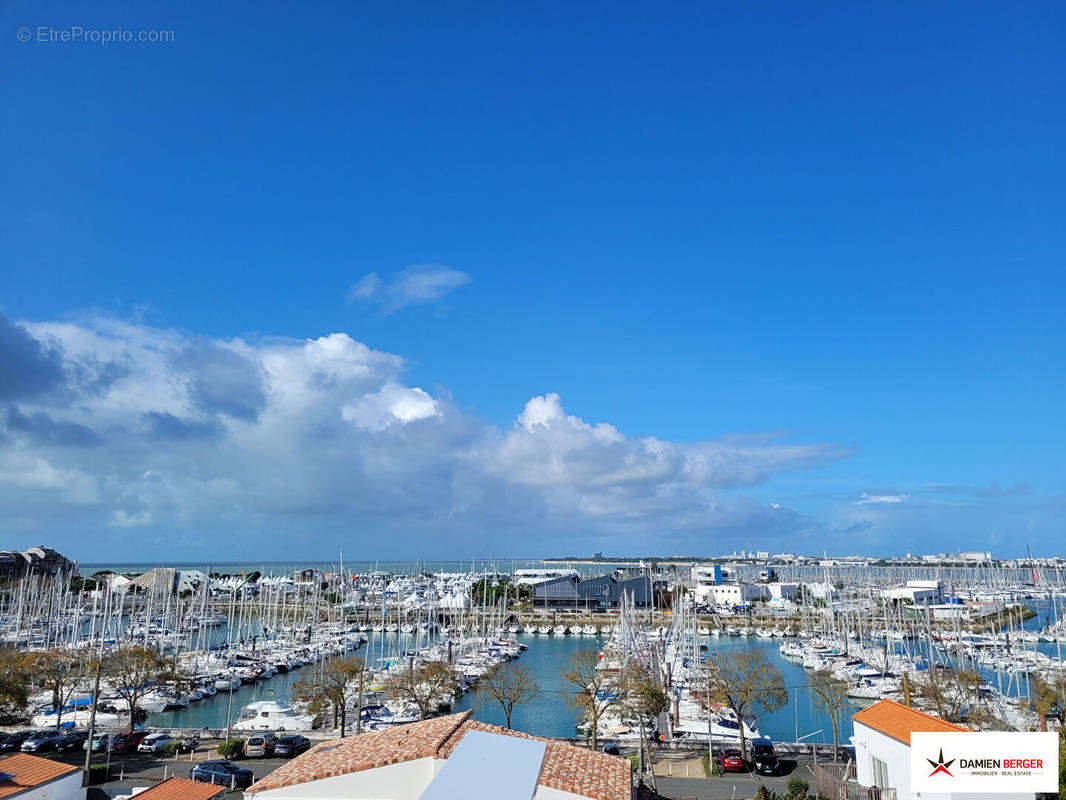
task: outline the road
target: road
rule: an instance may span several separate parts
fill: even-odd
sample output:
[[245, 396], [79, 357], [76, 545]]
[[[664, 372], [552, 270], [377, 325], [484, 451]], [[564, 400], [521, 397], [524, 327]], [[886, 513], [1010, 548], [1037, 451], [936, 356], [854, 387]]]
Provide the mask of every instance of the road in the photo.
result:
[[[207, 741], [194, 753], [165, 758], [146, 754], [112, 755], [110, 761], [112, 780], [100, 785], [112, 794], [118, 789], [125, 789], [149, 787], [170, 776], [188, 777], [190, 769], [197, 763], [219, 758], [214, 750], [218, 741]], [[263, 777], [287, 761], [279, 758], [249, 758], [239, 760], [241, 766], [252, 770], [256, 779]], [[83, 767], [85, 755], [83, 751], [65, 754], [55, 753], [42, 754], [42, 756]], [[105, 754], [95, 754], [92, 763], [96, 765], [109, 763]]]

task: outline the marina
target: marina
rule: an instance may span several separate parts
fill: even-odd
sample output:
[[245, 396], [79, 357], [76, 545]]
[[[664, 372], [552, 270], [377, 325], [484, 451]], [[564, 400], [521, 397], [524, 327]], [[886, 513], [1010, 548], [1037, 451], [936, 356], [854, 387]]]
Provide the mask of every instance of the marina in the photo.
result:
[[[890, 598], [934, 590], [894, 569], [840, 570], [774, 567], [774, 582], [766, 582], [767, 573], [737, 564], [708, 584], [706, 568], [622, 568], [610, 580], [623, 587], [657, 586], [654, 603], [624, 594], [617, 608], [592, 610], [587, 599], [569, 600], [569, 607], [537, 608], [538, 598], [550, 584], [578, 587], [596, 584], [596, 566], [547, 570], [537, 562], [441, 564], [338, 564], [286, 564], [228, 573], [197, 565], [154, 566], [138, 574], [128, 565], [87, 565], [84, 573], [21, 579], [4, 591], [1, 637], [26, 652], [63, 650], [101, 657], [134, 644], [178, 666], [182, 679], [152, 687], [135, 699], [144, 725], [155, 729], [233, 731], [265, 729], [327, 734], [333, 726], [307, 710], [300, 684], [334, 660], [358, 657], [366, 665], [366, 689], [361, 708], [350, 708], [349, 731], [420, 720], [420, 710], [389, 693], [389, 679], [427, 663], [448, 663], [455, 683], [436, 705], [498, 725], [502, 718], [499, 706], [480, 701], [476, 683], [494, 665], [524, 664], [540, 687], [536, 700], [516, 707], [512, 724], [535, 735], [579, 739], [589, 734], [581, 713], [568, 702], [574, 689], [561, 677], [569, 659], [578, 651], [595, 650], [606, 663], [641, 661], [671, 699], [665, 738], [735, 742], [739, 721], [719, 704], [709, 708], [699, 684], [708, 668], [731, 651], [758, 651], [780, 674], [788, 703], [743, 720], [746, 736], [784, 742], [833, 743], [833, 727], [846, 743], [850, 713], [881, 698], [904, 699], [931, 709], [932, 676], [965, 672], [975, 676], [970, 696], [947, 703], [953, 714], [968, 713], [994, 729], [1024, 728], [1036, 723], [1028, 701], [1033, 677], [1052, 682], [1063, 673], [1060, 573], [1045, 570], [1038, 585], [1023, 582], [1014, 569], [959, 572], [939, 571], [957, 584], [934, 581], [936, 597], [921, 614]], [[92, 692], [85, 675], [59, 715], [51, 695], [34, 693], [27, 715], [36, 726], [87, 724]], [[96, 706], [96, 728], [129, 726], [129, 694], [106, 677]], [[847, 685], [847, 700], [831, 715], [810, 690], [813, 675], [831, 676]], [[616, 708], [602, 735], [622, 741], [636, 737], [638, 722]], [[758, 595], [760, 602], [709, 603], [720, 589], [729, 596]], [[975, 611], [937, 618], [938, 608]], [[775, 602], [768, 587], [788, 589]]]

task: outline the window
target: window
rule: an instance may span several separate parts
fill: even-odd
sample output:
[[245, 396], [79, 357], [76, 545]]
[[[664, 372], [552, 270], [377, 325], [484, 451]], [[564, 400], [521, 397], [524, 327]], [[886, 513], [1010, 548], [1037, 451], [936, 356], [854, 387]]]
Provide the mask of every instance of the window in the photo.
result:
[[887, 764], [876, 757], [871, 756], [873, 779], [873, 785], [879, 788], [890, 788], [889, 784]]

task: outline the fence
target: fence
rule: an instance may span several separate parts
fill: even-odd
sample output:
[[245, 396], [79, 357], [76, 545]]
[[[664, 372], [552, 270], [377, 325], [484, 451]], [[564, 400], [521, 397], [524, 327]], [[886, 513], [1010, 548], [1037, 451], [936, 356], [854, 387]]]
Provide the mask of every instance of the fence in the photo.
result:
[[852, 779], [853, 765], [815, 764], [812, 768], [817, 794], [830, 800], [897, 800], [895, 789], [862, 786]]

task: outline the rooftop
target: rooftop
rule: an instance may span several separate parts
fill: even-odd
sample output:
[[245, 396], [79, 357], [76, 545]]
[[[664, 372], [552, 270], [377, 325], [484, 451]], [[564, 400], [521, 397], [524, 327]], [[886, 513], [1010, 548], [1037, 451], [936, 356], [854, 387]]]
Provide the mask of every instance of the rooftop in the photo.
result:
[[909, 746], [912, 732], [966, 732], [968, 729], [927, 714], [889, 699], [882, 699], [877, 703], [852, 715], [854, 721], [878, 731]]
[[204, 783], [178, 777], [172, 777], [135, 796], [140, 800], [211, 800], [225, 795], [226, 787]]
[[248, 789], [249, 794], [428, 757], [447, 759], [465, 735], [473, 731], [516, 737], [546, 743], [536, 784], [598, 800], [630, 800], [630, 763], [625, 759], [473, 720], [468, 711], [322, 743], [271, 773]]
[[17, 753], [0, 760], [0, 798], [12, 797], [71, 773], [81, 771], [78, 766], [65, 764], [25, 753]]

